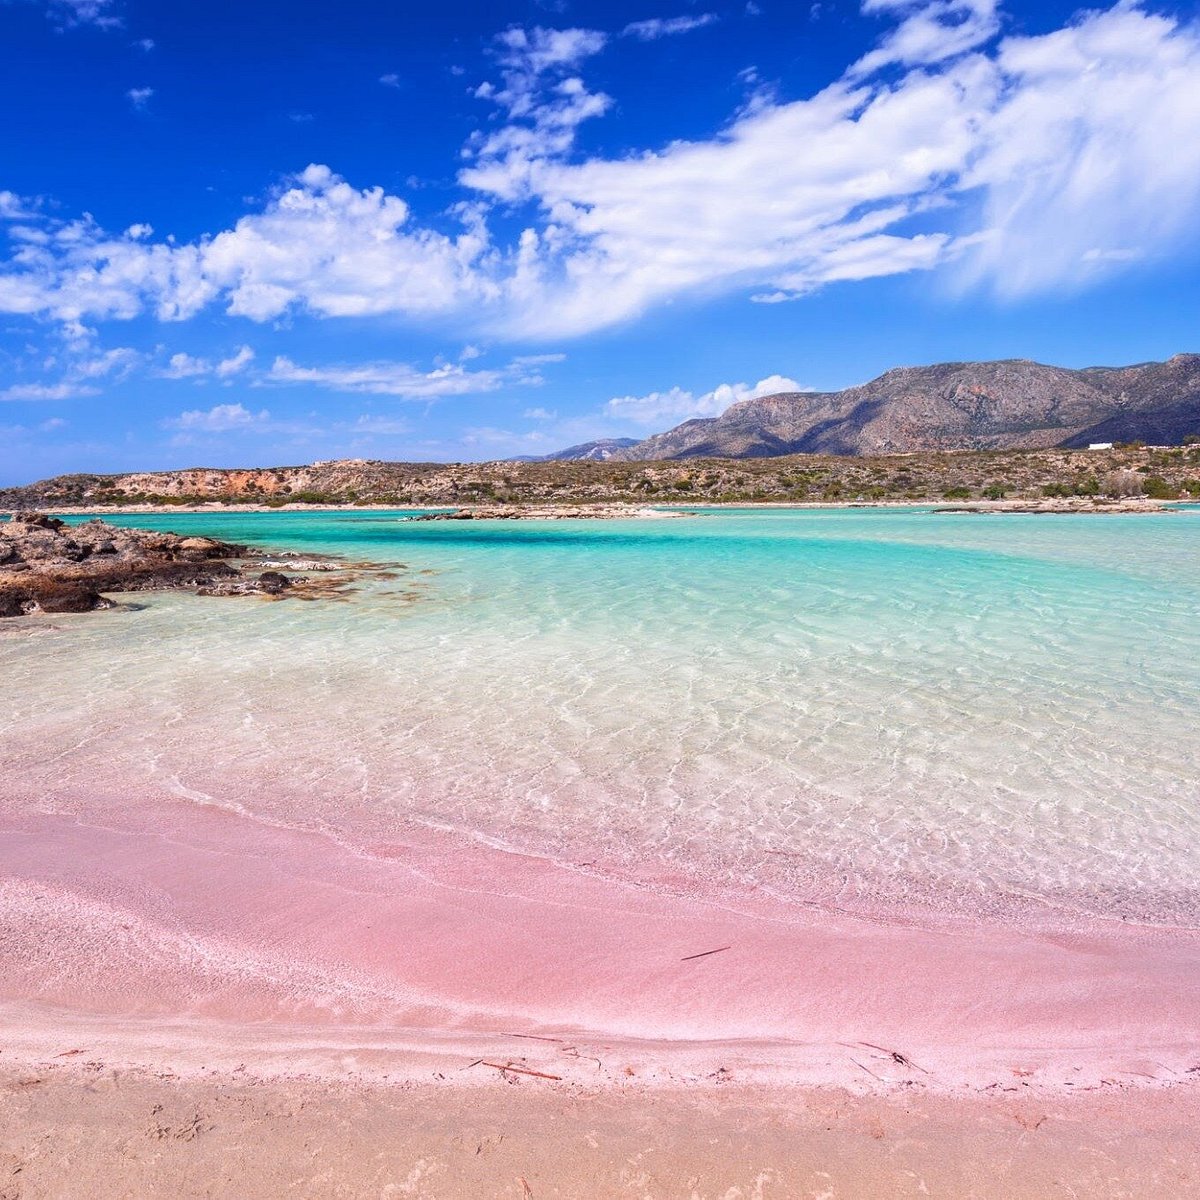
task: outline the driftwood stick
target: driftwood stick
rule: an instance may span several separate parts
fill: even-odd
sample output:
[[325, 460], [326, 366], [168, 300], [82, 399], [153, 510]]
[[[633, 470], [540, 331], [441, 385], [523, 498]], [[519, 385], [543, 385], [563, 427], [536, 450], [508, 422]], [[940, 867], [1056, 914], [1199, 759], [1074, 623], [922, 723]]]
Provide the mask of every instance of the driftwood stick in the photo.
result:
[[883, 1083], [889, 1082], [878, 1075], [852, 1057], [849, 1060], [869, 1075]]
[[870, 1043], [859, 1041], [857, 1045], [877, 1050], [890, 1056], [895, 1063], [918, 1070], [926, 1074], [930, 1074], [927, 1070], [921, 1067], [903, 1054], [897, 1051]]
[[689, 961], [709, 956], [718, 953], [726, 951], [732, 948], [730, 945], [721, 947], [690, 955], [683, 957], [680, 961]]
[[561, 1076], [515, 1066], [511, 1064], [501, 1064], [485, 1060], [479, 1060], [479, 1065], [484, 1065], [505, 1072], [505, 1071], [540, 1078], [557, 1081], [561, 1081]]

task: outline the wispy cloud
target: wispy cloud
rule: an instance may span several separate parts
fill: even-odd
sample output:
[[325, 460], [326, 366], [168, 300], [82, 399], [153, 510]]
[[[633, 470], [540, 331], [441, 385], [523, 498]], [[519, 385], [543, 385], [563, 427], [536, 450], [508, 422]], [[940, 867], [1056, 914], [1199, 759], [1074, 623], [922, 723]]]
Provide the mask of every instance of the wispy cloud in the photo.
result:
[[0, 401], [58, 401], [100, 394], [96, 388], [69, 382], [62, 382], [53, 384], [45, 384], [33, 383], [12, 385], [0, 391]]
[[48, 14], [54, 20], [65, 26], [82, 25], [90, 25], [106, 29], [121, 27], [122, 21], [116, 12], [113, 0], [49, 0], [47, 7]]
[[445, 365], [423, 372], [405, 363], [387, 362], [309, 367], [301, 366], [284, 356], [278, 356], [266, 377], [269, 382], [285, 384], [310, 384], [340, 392], [386, 395], [406, 399], [433, 399], [494, 391], [503, 385], [505, 374], [495, 370], [470, 371], [459, 365]]
[[134, 109], [141, 111], [144, 110], [155, 93], [153, 87], [136, 87], [128, 90], [126, 95]]
[[643, 41], [653, 41], [661, 38], [689, 32], [716, 23], [719, 18], [715, 13], [708, 13], [680, 16], [672, 18], [654, 18], [632, 22], [626, 25], [622, 31], [622, 36], [631, 36]]

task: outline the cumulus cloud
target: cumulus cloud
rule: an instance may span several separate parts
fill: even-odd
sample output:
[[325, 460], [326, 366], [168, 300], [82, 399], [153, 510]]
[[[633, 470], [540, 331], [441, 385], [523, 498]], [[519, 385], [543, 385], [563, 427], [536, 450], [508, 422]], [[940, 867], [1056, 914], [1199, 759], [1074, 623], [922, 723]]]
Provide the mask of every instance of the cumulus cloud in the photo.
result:
[[154, 89], [150, 87], [139, 87], [130, 89], [125, 93], [133, 107], [138, 110], [144, 110], [154, 94]]
[[632, 22], [625, 26], [622, 32], [623, 36], [631, 36], [643, 41], [653, 41], [662, 38], [692, 31], [715, 23], [718, 19], [717, 14], [709, 12], [695, 15], [688, 15], [671, 18], [655, 18]]
[[249, 346], [243, 345], [232, 355], [215, 363], [206, 358], [192, 356], [182, 351], [171, 355], [165, 367], [158, 371], [159, 377], [178, 380], [214, 377], [223, 380], [227, 380], [245, 370], [255, 358], [254, 352]]
[[515, 26], [498, 37], [498, 58], [502, 73], [502, 85], [485, 82], [474, 91], [477, 98], [496, 103], [507, 116], [507, 124], [489, 135], [475, 134], [465, 152], [476, 161], [461, 174], [465, 185], [512, 201], [526, 190], [538, 163], [565, 155], [574, 145], [577, 126], [604, 113], [611, 107], [612, 99], [603, 93], [589, 91], [577, 73], [582, 61], [602, 51], [608, 38], [599, 31], [584, 29], [555, 30], [538, 27], [528, 31]]
[[323, 166], [311, 166], [261, 214], [243, 217], [234, 227], [197, 248], [195, 305], [218, 291], [228, 295], [228, 312], [258, 320], [271, 319], [296, 303], [322, 316], [364, 316], [388, 312], [431, 313], [450, 311], [468, 301], [484, 299], [493, 290], [479, 262], [487, 248], [487, 238], [476, 225], [454, 239], [422, 228], [409, 229], [410, 213], [406, 202], [377, 188], [357, 190]]
[[30, 201], [9, 190], [0, 190], [0, 219], [13, 221], [35, 219], [37, 215], [37, 207], [36, 202]]
[[163, 378], [179, 380], [207, 376], [211, 370], [211, 365], [207, 360], [191, 356], [182, 352], [178, 352], [170, 357], [167, 365], [160, 373]]
[[[1200, 207], [1200, 43], [1196, 28], [1124, 0], [1106, 11], [1088, 11], [1054, 33], [999, 40], [1000, 16], [993, 0], [866, 0], [865, 10], [891, 22], [875, 50], [817, 94], [788, 102], [761, 96], [711, 137], [612, 158], [578, 154], [578, 125], [606, 112], [612, 101], [585, 85], [580, 71], [607, 44], [606, 34], [586, 29], [509, 29], [496, 42], [497, 81], [481, 85], [476, 94], [497, 108], [502, 124], [470, 140], [459, 180], [472, 199], [459, 205], [451, 232], [418, 221], [402, 197], [350, 184], [326, 166], [313, 165], [228, 229], [188, 243], [157, 239], [142, 225], [112, 236], [89, 219], [56, 221], [7, 192], [0, 199], [12, 252], [0, 271], [0, 311], [74, 322], [127, 319], [149, 310], [161, 320], [184, 320], [217, 303], [230, 315], [268, 322], [297, 309], [322, 317], [450, 317], [459, 331], [516, 338], [571, 336], [624, 321], [662, 303], [737, 291], [766, 303], [795, 299], [832, 283], [948, 267], [965, 287], [991, 288], [1004, 297], [1068, 289], [1194, 244]], [[525, 214], [524, 229], [497, 240], [514, 210]]]
[[264, 409], [255, 414], [239, 403], [218, 405], [206, 410], [191, 410], [183, 412], [164, 423], [168, 426], [189, 433], [205, 433], [209, 434], [236, 431], [266, 430], [270, 425], [271, 420], [269, 411]]
[[695, 418], [718, 416], [734, 403], [773, 394], [805, 390], [794, 380], [781, 375], [772, 375], [753, 385], [744, 383], [722, 384], [708, 392], [698, 395], [677, 386], [662, 392], [652, 392], [641, 397], [627, 396], [610, 399], [604, 407], [605, 416], [643, 426], [658, 426], [668, 423], [676, 423]]

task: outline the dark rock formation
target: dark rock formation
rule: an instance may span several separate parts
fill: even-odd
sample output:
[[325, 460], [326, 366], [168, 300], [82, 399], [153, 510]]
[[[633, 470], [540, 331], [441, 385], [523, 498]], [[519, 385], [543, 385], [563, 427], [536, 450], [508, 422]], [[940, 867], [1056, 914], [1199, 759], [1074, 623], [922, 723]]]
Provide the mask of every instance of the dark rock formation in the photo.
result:
[[[110, 607], [103, 593], [203, 586], [240, 574], [226, 559], [243, 556], [247, 547], [207, 539], [111, 526], [97, 519], [72, 527], [59, 519], [35, 512], [19, 512], [8, 522], [0, 525], [0, 616], [14, 616], [37, 612], [54, 613], [81, 612]], [[259, 587], [260, 591], [283, 590], [273, 582]]]

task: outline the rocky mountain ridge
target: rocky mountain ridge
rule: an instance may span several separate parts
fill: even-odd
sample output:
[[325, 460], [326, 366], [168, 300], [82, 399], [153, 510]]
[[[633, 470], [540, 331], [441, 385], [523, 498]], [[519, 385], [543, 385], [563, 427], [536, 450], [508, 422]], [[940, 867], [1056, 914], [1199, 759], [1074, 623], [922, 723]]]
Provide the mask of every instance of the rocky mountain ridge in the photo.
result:
[[1070, 369], [1019, 360], [896, 368], [865, 384], [832, 393], [782, 393], [736, 402], [718, 417], [691, 420], [614, 454], [616, 460], [636, 461], [702, 457], [771, 457], [792, 454], [868, 455], [956, 450], [1079, 448], [1097, 442], [1144, 442], [1157, 445], [1178, 444], [1190, 435], [1200, 435], [1200, 354], [1179, 354], [1169, 360], [1115, 368]]

